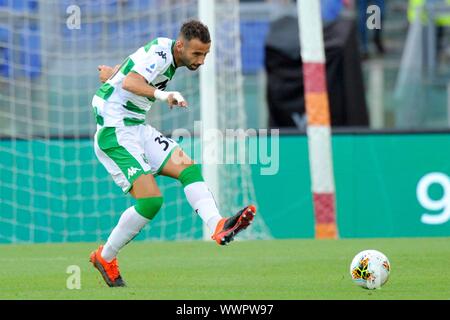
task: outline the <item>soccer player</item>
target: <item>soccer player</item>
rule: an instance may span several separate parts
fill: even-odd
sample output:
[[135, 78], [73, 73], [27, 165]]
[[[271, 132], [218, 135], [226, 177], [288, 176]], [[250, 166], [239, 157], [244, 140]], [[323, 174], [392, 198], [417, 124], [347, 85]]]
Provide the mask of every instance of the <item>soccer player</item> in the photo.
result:
[[187, 107], [187, 102], [179, 91], [164, 91], [168, 82], [172, 79], [177, 68], [184, 66], [191, 70], [196, 70], [203, 64], [211, 46], [210, 34], [207, 27], [198, 20], [190, 20], [183, 24], [176, 40], [161, 37], [155, 39], [128, 56], [122, 64], [114, 68], [103, 65], [98, 67], [100, 80], [103, 84], [96, 93], [92, 101], [97, 123], [97, 129], [94, 139], [95, 154], [120, 188], [126, 193], [130, 193], [136, 200], [136, 204], [125, 210], [105, 243], [90, 255], [90, 261], [101, 274], [109, 287], [123, 287], [125, 283], [120, 274], [116, 257], [119, 251], [138, 234], [147, 223], [153, 219], [162, 206], [163, 198], [154, 178], [155, 174], [179, 179], [184, 189], [188, 202], [206, 224], [211, 232], [211, 238], [221, 245], [228, 244], [240, 232], [248, 227], [254, 218], [256, 211], [255, 205], [248, 205], [233, 216], [224, 219], [220, 214], [214, 199], [203, 178], [199, 167], [178, 145], [175, 141], [162, 135], [159, 131], [145, 123], [145, 116], [155, 100], [165, 101], [171, 109], [175, 106], [183, 108]]

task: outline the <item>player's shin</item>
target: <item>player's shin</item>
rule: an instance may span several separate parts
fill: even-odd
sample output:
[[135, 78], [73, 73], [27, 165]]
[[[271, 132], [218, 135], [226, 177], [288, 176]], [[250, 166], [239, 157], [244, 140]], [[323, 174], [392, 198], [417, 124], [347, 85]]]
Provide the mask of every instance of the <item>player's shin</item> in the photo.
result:
[[122, 248], [136, 236], [141, 230], [156, 214], [159, 210], [162, 204], [162, 197], [152, 197], [150, 198], [137, 199], [137, 204], [127, 209], [121, 216], [117, 225], [113, 230], [104, 246], [101, 254], [102, 258], [108, 262], [112, 261], [117, 255], [120, 249]]
[[219, 213], [217, 206], [212, 194], [203, 179], [198, 165], [193, 165], [182, 171], [179, 177], [180, 182], [183, 184], [186, 197], [191, 206], [199, 215], [206, 224], [212, 234], [216, 228], [217, 224], [222, 217]]

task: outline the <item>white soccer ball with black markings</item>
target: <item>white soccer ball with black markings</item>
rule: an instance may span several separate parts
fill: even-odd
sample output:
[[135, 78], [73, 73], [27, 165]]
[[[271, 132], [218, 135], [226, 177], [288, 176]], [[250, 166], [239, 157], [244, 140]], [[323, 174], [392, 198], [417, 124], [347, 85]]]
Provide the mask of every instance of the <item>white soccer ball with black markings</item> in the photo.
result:
[[350, 274], [353, 282], [362, 287], [368, 289], [375, 289], [379, 288], [385, 284], [389, 278], [391, 267], [389, 260], [384, 254], [376, 250], [365, 250], [358, 253], [353, 259], [350, 266]]

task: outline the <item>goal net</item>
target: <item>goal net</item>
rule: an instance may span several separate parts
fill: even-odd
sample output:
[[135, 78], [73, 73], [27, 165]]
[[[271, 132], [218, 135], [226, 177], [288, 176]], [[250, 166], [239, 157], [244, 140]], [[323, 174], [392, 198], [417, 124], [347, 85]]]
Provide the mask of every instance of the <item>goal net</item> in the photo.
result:
[[[117, 222], [121, 213], [135, 202], [129, 194], [125, 196], [96, 158], [93, 151], [93, 136], [96, 126], [91, 106], [92, 96], [100, 85], [96, 68], [99, 64], [118, 65], [131, 53], [157, 36], [176, 38], [182, 22], [190, 18], [198, 18], [197, 1], [193, 0], [5, 0], [0, 2], [0, 243], [34, 242], [104, 241]], [[239, 33], [239, 2], [235, 0], [217, 1], [214, 43], [217, 57], [216, 65], [218, 120], [220, 130], [246, 128], [246, 118], [243, 104]], [[158, 176], [157, 181], [165, 200], [162, 209], [156, 217], [136, 239], [171, 240], [203, 239], [202, 221], [185, 200], [183, 189], [177, 180]], [[174, 129], [182, 128], [194, 132], [194, 121], [200, 121], [199, 74], [180, 67], [167, 89], [181, 91], [191, 106], [189, 110], [169, 109], [162, 103], [155, 104], [147, 116], [147, 122], [169, 136]], [[222, 216], [229, 216], [248, 203], [257, 203], [249, 164], [218, 165], [219, 194], [215, 194]], [[241, 236], [252, 239], [270, 238], [270, 233], [261, 216], [257, 216], [253, 225]], [[196, 161], [201, 161], [191, 151], [200, 141], [192, 134], [192, 138], [178, 142]]]

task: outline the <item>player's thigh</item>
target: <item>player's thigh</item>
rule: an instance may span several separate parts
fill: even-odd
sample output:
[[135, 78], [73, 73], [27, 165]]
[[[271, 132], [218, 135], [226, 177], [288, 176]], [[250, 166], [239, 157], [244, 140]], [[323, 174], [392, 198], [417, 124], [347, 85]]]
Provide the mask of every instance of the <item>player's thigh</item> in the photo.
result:
[[95, 136], [95, 153], [100, 161], [111, 175], [118, 186], [126, 193], [132, 190], [131, 194], [136, 197], [142, 197], [156, 195], [160, 194], [155, 181], [151, 173], [151, 168], [144, 155], [144, 148], [139, 139], [138, 133], [139, 129], [135, 127], [126, 127], [120, 128], [106, 127], [99, 130]]
[[[176, 175], [176, 171], [179, 170], [184, 163], [192, 164], [192, 161], [182, 152], [177, 142], [172, 139], [165, 136], [154, 128], [148, 125], [141, 133], [141, 139], [146, 142], [144, 144], [145, 153], [148, 163], [151, 167], [153, 174], [165, 175], [172, 176]], [[178, 164], [175, 169], [174, 164]]]
[[153, 197], [158, 197], [162, 195], [158, 187], [155, 179], [152, 174], [142, 174], [134, 181], [131, 189], [130, 193], [135, 199]]
[[172, 153], [170, 157], [162, 169], [160, 173], [162, 175], [171, 177], [177, 179], [182, 171], [195, 163], [180, 147], [176, 147]]

